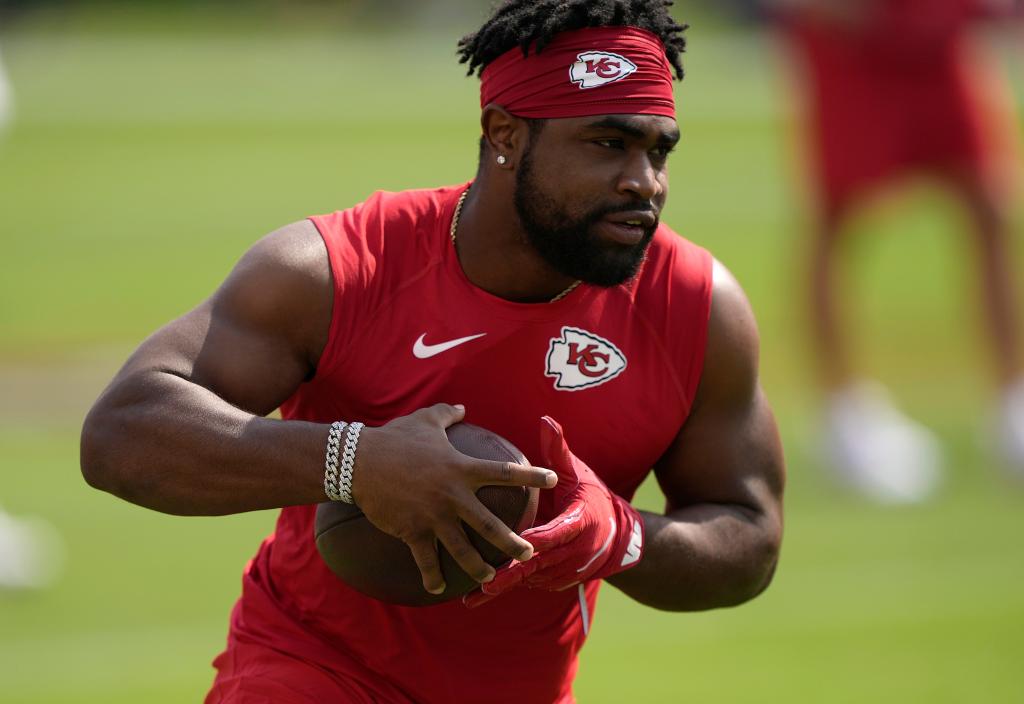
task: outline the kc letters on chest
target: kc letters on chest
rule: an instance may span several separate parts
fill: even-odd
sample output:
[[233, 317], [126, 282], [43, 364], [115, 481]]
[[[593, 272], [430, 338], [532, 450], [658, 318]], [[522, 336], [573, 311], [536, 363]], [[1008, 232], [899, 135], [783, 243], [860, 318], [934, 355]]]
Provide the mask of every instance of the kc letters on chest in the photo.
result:
[[606, 383], [620, 374], [626, 369], [627, 363], [626, 357], [612, 342], [580, 328], [562, 326], [560, 337], [551, 339], [545, 364], [545, 375], [554, 378], [554, 385], [557, 390], [576, 391]]

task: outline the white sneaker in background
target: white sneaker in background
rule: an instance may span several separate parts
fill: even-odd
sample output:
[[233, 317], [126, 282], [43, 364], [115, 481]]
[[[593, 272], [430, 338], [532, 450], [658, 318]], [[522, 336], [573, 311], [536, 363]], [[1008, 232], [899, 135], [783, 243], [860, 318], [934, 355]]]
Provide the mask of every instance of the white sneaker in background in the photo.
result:
[[1024, 480], [1024, 378], [1004, 391], [1000, 410], [999, 429], [999, 440], [1003, 457], [1010, 470]]
[[39, 589], [47, 586], [55, 580], [63, 563], [63, 544], [55, 528], [47, 522], [38, 518], [15, 518], [0, 509], [0, 589]]
[[876, 384], [856, 384], [830, 396], [825, 418], [825, 442], [826, 456], [831, 468], [844, 484], [873, 500], [884, 503], [917, 503], [927, 499], [936, 491], [941, 479], [942, 452], [936, 436], [925, 427], [913, 421], [896, 408], [884, 388]]

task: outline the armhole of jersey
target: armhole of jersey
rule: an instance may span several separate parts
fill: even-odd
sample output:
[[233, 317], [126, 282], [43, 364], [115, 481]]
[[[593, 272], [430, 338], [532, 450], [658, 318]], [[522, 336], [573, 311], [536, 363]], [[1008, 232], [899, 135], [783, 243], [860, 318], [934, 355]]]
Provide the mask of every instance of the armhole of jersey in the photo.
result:
[[323, 241], [327, 252], [332, 284], [332, 310], [327, 342], [321, 355], [313, 378], [319, 378], [337, 366], [344, 352], [341, 345], [344, 308], [339, 277], [343, 275], [336, 264], [339, 244], [336, 237], [332, 237], [327, 224], [324, 219], [331, 216], [312, 216], [307, 219], [313, 224]]
[[[690, 413], [703, 370], [706, 349], [713, 281], [713, 259], [708, 251], [691, 243], [687, 242], [676, 251], [676, 256], [686, 258], [682, 263], [669, 265], [682, 272], [678, 278], [673, 271], [667, 274], [669, 287], [680, 289], [682, 304], [665, 312], [665, 317], [652, 319], [640, 308], [634, 308], [634, 314], [650, 331], [652, 340], [665, 362], [673, 387], [678, 392], [680, 421], [684, 423]], [[683, 331], [676, 335], [665, 332], [670, 329]], [[670, 296], [673, 300], [677, 291], [673, 290]], [[671, 237], [680, 237], [673, 232]]]

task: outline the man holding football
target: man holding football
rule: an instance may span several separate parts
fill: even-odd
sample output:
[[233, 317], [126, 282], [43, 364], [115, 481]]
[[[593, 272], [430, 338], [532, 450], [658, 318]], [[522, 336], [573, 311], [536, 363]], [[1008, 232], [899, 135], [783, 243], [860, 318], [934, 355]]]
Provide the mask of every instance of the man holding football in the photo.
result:
[[[735, 605], [757, 596], [771, 581], [781, 544], [783, 461], [774, 418], [758, 382], [758, 337], [750, 306], [735, 279], [706, 252], [658, 223], [668, 190], [667, 158], [678, 140], [672, 73], [681, 78], [682, 31], [663, 1], [508, 1], [479, 30], [460, 41], [461, 60], [481, 76], [482, 135], [479, 170], [472, 183], [430, 190], [376, 194], [354, 208], [288, 225], [256, 243], [210, 300], [145, 340], [94, 406], [83, 428], [82, 469], [89, 483], [135, 503], [168, 513], [211, 515], [283, 506], [276, 529], [248, 566], [208, 702], [572, 702], [572, 683], [603, 579], [655, 609], [682, 611]], [[437, 549], [441, 544], [482, 587], [461, 600], [423, 608], [396, 607], [364, 596], [333, 576], [319, 558], [312, 536], [316, 503], [328, 500], [353, 501], [375, 526], [407, 543], [430, 593], [445, 590]], [[464, 419], [498, 433], [517, 445], [538, 468], [469, 459], [449, 446], [443, 429]], [[516, 536], [474, 496], [484, 484], [543, 488], [536, 527]], [[628, 501], [652, 469], [667, 499], [664, 515], [637, 511]], [[496, 573], [466, 540], [463, 522], [515, 559]], [[279, 407], [283, 420], [265, 417]]]

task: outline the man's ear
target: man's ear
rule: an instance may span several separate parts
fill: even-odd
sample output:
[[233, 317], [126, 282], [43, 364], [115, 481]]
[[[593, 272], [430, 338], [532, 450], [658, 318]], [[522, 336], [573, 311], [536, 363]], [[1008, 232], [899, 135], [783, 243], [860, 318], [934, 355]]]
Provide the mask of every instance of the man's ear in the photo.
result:
[[512, 169], [519, 160], [528, 143], [529, 131], [526, 121], [509, 113], [500, 105], [491, 103], [484, 107], [481, 116], [481, 125], [484, 139], [490, 151], [490, 157], [499, 168]]

